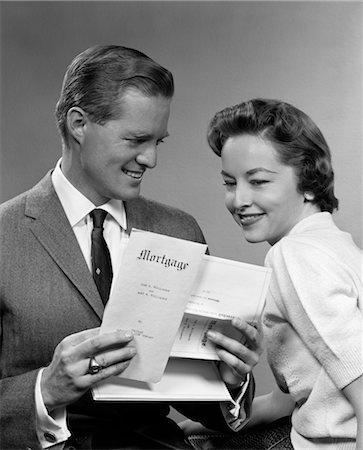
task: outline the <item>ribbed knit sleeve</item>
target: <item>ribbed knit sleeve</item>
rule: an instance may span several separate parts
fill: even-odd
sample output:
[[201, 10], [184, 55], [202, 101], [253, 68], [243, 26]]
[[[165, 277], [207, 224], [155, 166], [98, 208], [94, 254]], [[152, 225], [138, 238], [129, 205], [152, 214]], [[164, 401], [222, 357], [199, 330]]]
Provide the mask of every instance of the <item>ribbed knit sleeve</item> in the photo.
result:
[[336, 247], [342, 244], [332, 242], [331, 247], [320, 245], [318, 241], [302, 235], [293, 235], [284, 238], [271, 248], [266, 258], [266, 265], [274, 269], [269, 293], [280, 310], [285, 312], [287, 319], [310, 351], [323, 367], [338, 388], [343, 389], [362, 374], [362, 318], [360, 306], [362, 291], [362, 285], [359, 276], [359, 253], [348, 256], [346, 251], [342, 251], [342, 258]]

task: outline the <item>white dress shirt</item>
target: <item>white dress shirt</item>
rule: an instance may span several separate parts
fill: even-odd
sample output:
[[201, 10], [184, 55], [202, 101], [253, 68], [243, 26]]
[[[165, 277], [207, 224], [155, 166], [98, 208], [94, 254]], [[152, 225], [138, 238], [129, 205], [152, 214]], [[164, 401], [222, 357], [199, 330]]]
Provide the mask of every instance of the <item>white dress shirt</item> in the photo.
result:
[[[61, 160], [59, 160], [52, 174], [52, 182], [67, 217], [76, 237], [90, 271], [92, 271], [91, 252], [91, 235], [93, 227], [93, 222], [89, 214], [96, 206], [74, 187], [67, 179], [62, 172], [61, 167]], [[128, 241], [129, 236], [126, 232], [127, 225], [125, 209], [122, 201], [113, 199], [105, 204], [97, 207], [108, 212], [104, 224], [104, 237], [109, 249], [114, 274], [118, 273], [123, 253]], [[44, 368], [38, 374], [35, 392], [36, 405], [37, 411], [37, 435], [42, 447], [46, 448], [66, 440], [70, 437], [70, 433], [66, 425], [66, 408], [60, 408], [52, 412], [50, 417], [44, 404], [41, 392], [40, 381]]]

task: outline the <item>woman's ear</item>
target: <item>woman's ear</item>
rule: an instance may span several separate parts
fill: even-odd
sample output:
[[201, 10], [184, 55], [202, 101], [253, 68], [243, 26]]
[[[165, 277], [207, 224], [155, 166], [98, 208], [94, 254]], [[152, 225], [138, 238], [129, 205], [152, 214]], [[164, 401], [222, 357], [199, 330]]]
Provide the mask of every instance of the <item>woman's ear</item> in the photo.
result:
[[304, 192], [304, 197], [305, 201], [312, 201], [316, 198], [315, 197], [314, 193], [310, 192]]
[[73, 107], [68, 110], [67, 115], [67, 126], [69, 135], [71, 136], [80, 144], [82, 143], [84, 138], [85, 132], [85, 125], [88, 119], [87, 115], [83, 109], [79, 107]]

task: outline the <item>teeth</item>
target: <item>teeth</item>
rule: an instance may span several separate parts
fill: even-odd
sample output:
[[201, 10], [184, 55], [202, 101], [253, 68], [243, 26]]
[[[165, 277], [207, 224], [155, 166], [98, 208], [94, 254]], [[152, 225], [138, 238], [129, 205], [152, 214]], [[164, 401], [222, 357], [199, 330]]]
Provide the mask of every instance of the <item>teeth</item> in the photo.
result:
[[130, 176], [135, 179], [140, 179], [142, 177], [143, 173], [144, 172], [135, 172], [124, 169], [123, 168], [123, 172], [129, 176]]
[[261, 214], [254, 214], [256, 215], [241, 216], [240, 216], [242, 220], [244, 219], [248, 219], [252, 218], [251, 219], [253, 218], [260, 217]]
[[249, 224], [254, 222], [260, 218], [261, 216], [262, 218], [262, 214], [257, 214], [255, 215], [241, 216], [241, 215], [239, 216], [242, 224]]

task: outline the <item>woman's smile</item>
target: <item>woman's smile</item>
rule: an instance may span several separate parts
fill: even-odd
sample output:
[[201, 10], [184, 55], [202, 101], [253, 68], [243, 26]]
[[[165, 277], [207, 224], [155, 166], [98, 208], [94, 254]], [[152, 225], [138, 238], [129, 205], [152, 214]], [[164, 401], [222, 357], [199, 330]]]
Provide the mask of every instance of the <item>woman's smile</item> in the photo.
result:
[[266, 213], [254, 214], [245, 214], [237, 213], [238, 218], [239, 217], [241, 225], [244, 227], [250, 226], [253, 225], [262, 219], [265, 214]]

